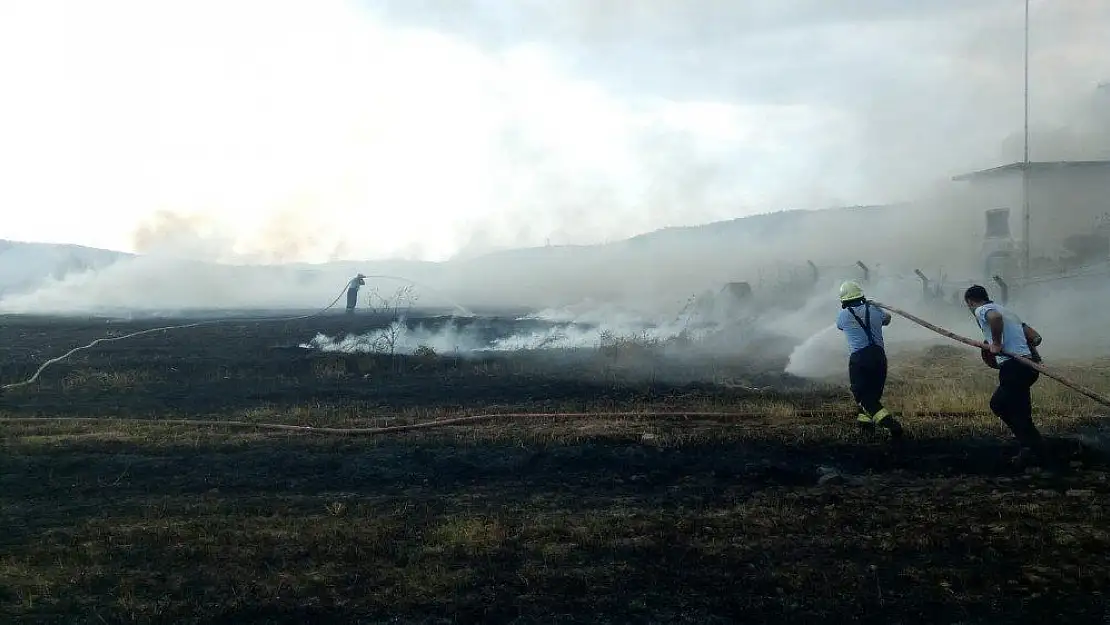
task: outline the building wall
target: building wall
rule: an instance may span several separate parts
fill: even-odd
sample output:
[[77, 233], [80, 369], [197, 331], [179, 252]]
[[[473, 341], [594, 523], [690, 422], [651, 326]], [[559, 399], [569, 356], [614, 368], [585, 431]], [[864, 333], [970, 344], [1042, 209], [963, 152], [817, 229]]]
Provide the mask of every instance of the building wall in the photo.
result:
[[[1110, 211], [1110, 166], [1103, 168], [1076, 168], [1034, 173], [1030, 177], [1030, 223], [1031, 255], [1058, 258], [1065, 255], [1064, 240], [1069, 236], [1079, 234], [1091, 234]], [[1010, 231], [1014, 239], [1020, 241], [1022, 234], [1022, 177], [1019, 171], [1000, 176], [968, 182], [967, 197], [970, 209], [981, 215], [978, 227], [982, 236], [986, 228], [985, 210], [997, 208], [1010, 208]]]

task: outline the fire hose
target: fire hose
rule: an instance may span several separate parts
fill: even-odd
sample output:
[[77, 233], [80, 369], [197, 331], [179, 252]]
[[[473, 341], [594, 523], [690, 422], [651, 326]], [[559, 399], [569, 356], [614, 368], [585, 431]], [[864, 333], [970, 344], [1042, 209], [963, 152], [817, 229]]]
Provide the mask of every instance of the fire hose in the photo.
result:
[[[1050, 378], [1106, 407], [1110, 407], [1110, 399], [1059, 374], [1028, 358], [1021, 355], [1002, 352], [1006, 356], [1012, 358]], [[926, 321], [912, 314], [894, 307], [875, 301], [870, 302], [879, 307], [906, 319], [936, 333], [969, 346], [985, 350], [990, 347], [986, 342], [973, 340], [956, 334]]]
[[[27, 424], [44, 423], [125, 423], [139, 425], [195, 427], [284, 431], [312, 434], [349, 436], [372, 436], [411, 432], [460, 425], [471, 425], [498, 420], [543, 419], [557, 419], [562, 420], [600, 418], [621, 419], [699, 419], [730, 423], [764, 418], [768, 415], [762, 411], [711, 411], [683, 410], [667, 411], [645, 410], [618, 412], [511, 412], [468, 415], [440, 418], [414, 423], [375, 427], [354, 427], [346, 428], [231, 420], [138, 418], [132, 417], [0, 417], [0, 424], [23, 423]], [[744, 429], [758, 429], [841, 428], [839, 423], [792, 422], [778, 423], [744, 423]], [[829, 409], [803, 409], [792, 412], [794, 419], [818, 418], [829, 416]], [[974, 417], [974, 412], [935, 412], [931, 416], [948, 417]]]
[[[345, 428], [228, 420], [120, 418], [116, 417], [8, 417], [0, 418], [0, 423], [57, 423], [61, 422], [78, 423], [126, 423], [165, 426], [180, 426], [287, 431], [318, 434], [361, 436], [370, 436], [410, 432], [459, 425], [470, 425], [502, 419], [508, 420], [523, 419], [558, 419], [563, 420], [587, 418], [649, 419], [654, 418], [694, 418], [711, 420], [736, 421], [766, 417], [765, 412], [683, 410], [671, 411], [638, 411], [608, 412], [506, 412], [449, 417], [414, 423], [375, 427], [361, 427]], [[745, 428], [798, 428], [797, 423], [747, 423]], [[793, 414], [797, 417], [814, 417], [826, 415], [828, 411], [816, 410], [799, 410]], [[838, 427], [834, 424], [808, 423], [807, 428]]]
[[[160, 332], [183, 329], [187, 329], [230, 322], [235, 320], [223, 318], [184, 324], [146, 329], [118, 336], [99, 338], [85, 345], [74, 348], [60, 356], [52, 358], [42, 363], [32, 376], [22, 381], [0, 385], [0, 392], [28, 386], [36, 382], [44, 371], [50, 366], [66, 360], [78, 352], [90, 349], [104, 343], [120, 341]], [[244, 321], [257, 322], [270, 322], [274, 321], [285, 322], [311, 318], [322, 314], [335, 306], [346, 292], [346, 286], [332, 302], [325, 307], [313, 313], [289, 317], [276, 317], [249, 319]]]
[[[337, 296], [325, 307], [309, 314], [285, 317], [245, 318], [247, 319], [221, 318], [184, 324], [145, 329], [120, 336], [98, 338], [85, 345], [74, 348], [62, 355], [45, 361], [28, 380], [0, 385], [0, 394], [7, 390], [11, 390], [31, 385], [37, 381], [42, 373], [50, 366], [66, 360], [78, 352], [90, 349], [104, 343], [120, 341], [155, 333], [182, 329], [186, 329], [239, 321], [248, 321], [253, 323], [270, 322], [288, 322], [302, 320], [320, 316], [334, 307], [349, 289], [345, 284]], [[434, 291], [429, 287], [403, 277], [380, 274], [372, 275], [359, 274], [361, 278], [371, 279], [375, 278], [397, 280]], [[472, 315], [469, 310], [439, 292], [451, 303], [454, 307], [466, 315]]]

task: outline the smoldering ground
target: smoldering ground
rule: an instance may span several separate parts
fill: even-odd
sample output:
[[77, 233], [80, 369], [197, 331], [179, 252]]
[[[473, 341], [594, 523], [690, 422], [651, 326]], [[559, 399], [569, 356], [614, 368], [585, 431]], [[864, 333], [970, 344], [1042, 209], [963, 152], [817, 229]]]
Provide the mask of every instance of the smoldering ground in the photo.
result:
[[[706, 300], [694, 299], [670, 311], [605, 305], [549, 309], [516, 318], [436, 319], [388, 319], [381, 326], [339, 335], [320, 334], [301, 344], [303, 348], [327, 353], [433, 355], [473, 359], [506, 354], [529, 354], [534, 361], [562, 362], [597, 359], [598, 354], [619, 362], [641, 377], [665, 378], [717, 382], [728, 368], [768, 374], [784, 374], [782, 383], [801, 384], [801, 378], [826, 379], [843, 368], [843, 338], [823, 332], [835, 317], [838, 282], [824, 278], [816, 284], [800, 284], [801, 301], [735, 300], [724, 292]], [[913, 350], [941, 342], [937, 336], [910, 324], [899, 324], [888, 342], [892, 350]], [[917, 285], [896, 277], [874, 281], [872, 294], [904, 301], [917, 297]]]
[[[844, 383], [847, 352], [842, 334], [832, 325], [839, 307], [836, 297], [837, 281], [823, 280], [813, 286], [801, 307], [769, 301], [759, 308], [732, 306], [703, 309], [687, 306], [670, 315], [655, 315], [611, 306], [573, 310], [548, 310], [515, 319], [457, 321], [446, 319], [433, 323], [396, 320], [385, 327], [338, 336], [317, 335], [301, 345], [307, 349], [336, 353], [426, 353], [474, 359], [495, 354], [529, 353], [537, 360], [561, 361], [607, 354], [646, 376], [660, 376], [665, 371], [687, 368], [683, 380], [715, 381], [714, 365], [743, 366], [747, 371], [784, 372], [793, 382]], [[1097, 274], [1086, 281], [1062, 280], [1031, 287], [1013, 294], [1011, 308], [1047, 338], [1040, 351], [1049, 363], [1077, 363], [1105, 356], [1110, 350], [1110, 341], [1100, 331], [1101, 317], [1086, 306], [1110, 297]], [[947, 297], [923, 300], [920, 283], [908, 276], [890, 276], [867, 283], [867, 294], [874, 300], [904, 308], [968, 338], [982, 340], [982, 332], [962, 302], [962, 293], [971, 281], [946, 284]], [[937, 345], [947, 345], [966, 352], [969, 361], [976, 358], [974, 351], [896, 315], [884, 333], [891, 359], [912, 358]]]

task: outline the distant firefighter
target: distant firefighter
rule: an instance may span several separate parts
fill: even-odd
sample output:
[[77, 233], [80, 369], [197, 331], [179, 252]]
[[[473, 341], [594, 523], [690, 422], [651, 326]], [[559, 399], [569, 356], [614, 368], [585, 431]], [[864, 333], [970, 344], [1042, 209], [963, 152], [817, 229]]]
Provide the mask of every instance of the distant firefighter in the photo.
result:
[[890, 324], [892, 315], [867, 302], [861, 286], [853, 280], [842, 284], [840, 291], [841, 310], [837, 318], [837, 328], [844, 332], [850, 352], [849, 363], [849, 374], [851, 390], [860, 410], [856, 420], [861, 428], [871, 432], [876, 425], [886, 428], [894, 439], [902, 437], [902, 427], [896, 419], [882, 404], [888, 368], [882, 328]]
[[360, 272], [355, 278], [351, 279], [348, 285], [347, 296], [346, 311], [347, 315], [353, 313], [357, 304], [358, 294], [360, 287], [365, 285], [365, 276]]

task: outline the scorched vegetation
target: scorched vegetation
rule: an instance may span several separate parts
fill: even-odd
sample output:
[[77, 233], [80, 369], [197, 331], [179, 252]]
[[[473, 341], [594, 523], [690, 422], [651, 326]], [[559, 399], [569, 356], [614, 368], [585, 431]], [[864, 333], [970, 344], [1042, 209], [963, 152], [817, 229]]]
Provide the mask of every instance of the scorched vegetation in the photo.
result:
[[[658, 354], [659, 345], [631, 341], [573, 353], [507, 352], [468, 356], [425, 347], [411, 353], [323, 353], [299, 347], [321, 331], [336, 337], [390, 321], [373, 315], [333, 316], [288, 323], [232, 322], [106, 344], [47, 370], [39, 383], [4, 395], [0, 428], [0, 621], [13, 623], [514, 622], [874, 622], [1100, 622], [1109, 616], [1110, 481], [1099, 447], [1106, 437], [1092, 405], [1045, 380], [1036, 390], [1038, 422], [1077, 470], [1051, 477], [1008, 465], [1009, 435], [986, 411], [992, 376], [967, 349], [945, 348], [895, 357], [888, 403], [903, 414], [908, 437], [901, 447], [855, 432], [849, 395], [837, 385], [815, 385], [781, 374], [786, 353], [754, 360], [742, 354], [676, 362]], [[105, 334], [139, 329], [139, 323], [10, 318], [0, 328], [0, 375], [6, 383], [27, 377], [43, 359]], [[227, 421], [360, 428], [413, 423], [452, 416], [507, 412], [594, 413], [576, 417], [538, 416], [375, 436], [331, 435], [222, 426]], [[1106, 391], [1107, 363], [1087, 363], [1069, 371], [1085, 384]], [[202, 427], [158, 423], [175, 417], [211, 422]], [[731, 416], [693, 416], [704, 411], [736, 413]]]

